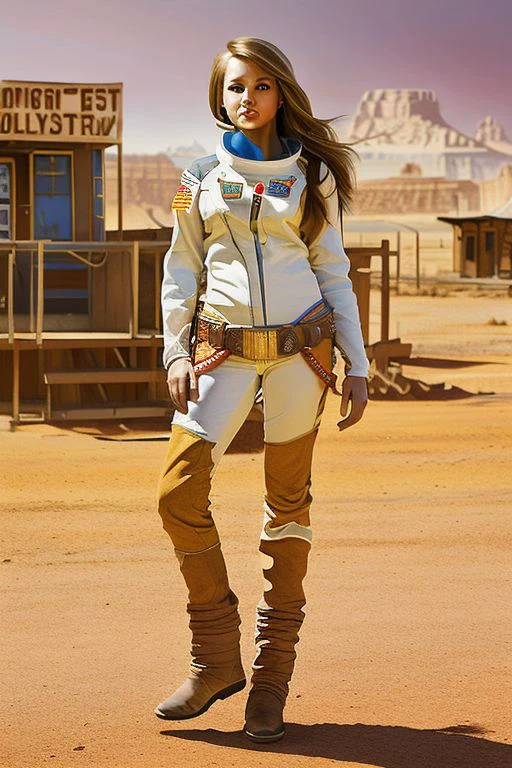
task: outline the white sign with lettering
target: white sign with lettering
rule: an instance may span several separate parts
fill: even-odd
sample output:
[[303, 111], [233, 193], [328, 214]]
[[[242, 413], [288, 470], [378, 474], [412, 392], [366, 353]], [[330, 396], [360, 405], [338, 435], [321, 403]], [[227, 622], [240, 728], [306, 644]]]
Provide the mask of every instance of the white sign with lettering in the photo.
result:
[[0, 81], [0, 140], [67, 142], [89, 142], [107, 144], [120, 143], [122, 134], [122, 83], [84, 84], [13, 81]]

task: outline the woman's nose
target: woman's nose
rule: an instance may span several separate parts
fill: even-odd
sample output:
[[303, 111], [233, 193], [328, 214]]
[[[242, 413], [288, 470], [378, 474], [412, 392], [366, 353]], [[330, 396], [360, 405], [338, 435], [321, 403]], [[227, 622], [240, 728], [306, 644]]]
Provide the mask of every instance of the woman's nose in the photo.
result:
[[252, 99], [250, 94], [248, 90], [247, 90], [243, 92], [242, 97], [242, 103], [244, 104], [248, 103], [252, 103]]

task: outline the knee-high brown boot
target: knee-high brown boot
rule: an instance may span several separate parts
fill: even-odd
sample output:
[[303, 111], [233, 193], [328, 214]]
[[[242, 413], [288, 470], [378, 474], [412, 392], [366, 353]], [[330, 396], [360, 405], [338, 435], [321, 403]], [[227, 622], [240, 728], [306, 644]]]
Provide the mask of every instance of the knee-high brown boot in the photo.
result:
[[295, 648], [304, 616], [303, 608], [306, 601], [302, 583], [306, 574], [312, 534], [309, 519], [312, 452], [317, 434], [316, 430], [291, 442], [280, 444], [265, 444], [265, 472], [266, 478], [265, 519], [259, 547], [264, 564], [263, 572], [266, 581], [264, 594], [257, 608], [256, 637], [257, 654], [252, 667], [251, 689], [246, 707], [244, 732], [253, 740], [262, 742], [279, 740], [284, 734], [283, 713], [296, 658]]
[[217, 699], [223, 699], [243, 689], [246, 683], [240, 656], [240, 622], [237, 597], [229, 586], [227, 571], [216, 529], [209, 510], [209, 494], [212, 465], [211, 456], [212, 444], [184, 429], [174, 425], [165, 467], [159, 486], [159, 509], [165, 529], [173, 541], [180, 568], [188, 588], [189, 600], [187, 607], [192, 638], [190, 674], [178, 689], [155, 709], [155, 714], [164, 719], [187, 719], [203, 714]]

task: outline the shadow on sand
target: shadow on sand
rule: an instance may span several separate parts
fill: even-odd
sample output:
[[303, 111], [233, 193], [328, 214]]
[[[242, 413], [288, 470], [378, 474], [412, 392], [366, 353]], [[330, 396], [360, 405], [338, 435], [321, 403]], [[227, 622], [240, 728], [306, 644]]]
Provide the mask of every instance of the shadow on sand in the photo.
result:
[[460, 725], [439, 729], [422, 730], [397, 726], [366, 725], [362, 724], [346, 725], [327, 723], [310, 725], [287, 723], [285, 740], [274, 744], [262, 745], [253, 744], [240, 732], [224, 732], [213, 729], [163, 730], [161, 734], [182, 739], [241, 749], [261, 751], [272, 753], [324, 758], [387, 768], [512, 768], [512, 746], [474, 737], [486, 734], [485, 730], [477, 726]]

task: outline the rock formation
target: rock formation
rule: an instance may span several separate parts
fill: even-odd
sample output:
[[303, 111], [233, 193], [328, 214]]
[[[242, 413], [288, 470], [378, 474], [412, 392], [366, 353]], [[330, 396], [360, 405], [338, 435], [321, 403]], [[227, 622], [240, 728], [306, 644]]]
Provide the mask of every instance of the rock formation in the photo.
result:
[[452, 126], [443, 118], [439, 102], [434, 91], [425, 89], [377, 89], [364, 92], [351, 124], [347, 126], [340, 121], [332, 122], [342, 141], [352, 142], [362, 161], [358, 174], [360, 178], [383, 178], [399, 175], [401, 169], [407, 161], [421, 166], [424, 177], [469, 180], [477, 181], [495, 177], [504, 163], [509, 159], [508, 155], [491, 147], [482, 140], [467, 135]]
[[475, 138], [479, 141], [496, 150], [512, 155], [512, 143], [506, 134], [505, 128], [496, 122], [492, 116], [486, 116], [477, 128]]

